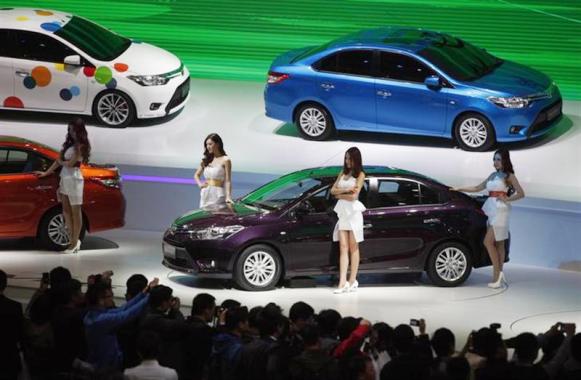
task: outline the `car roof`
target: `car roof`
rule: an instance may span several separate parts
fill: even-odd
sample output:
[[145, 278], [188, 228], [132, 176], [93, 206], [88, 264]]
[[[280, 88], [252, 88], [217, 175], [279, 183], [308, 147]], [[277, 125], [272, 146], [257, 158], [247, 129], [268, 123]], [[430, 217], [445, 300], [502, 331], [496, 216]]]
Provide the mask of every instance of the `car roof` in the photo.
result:
[[337, 48], [358, 45], [366, 45], [378, 47], [390, 47], [411, 52], [415, 52], [427, 47], [448, 42], [456, 39], [448, 34], [417, 28], [390, 26], [378, 28], [367, 29], [356, 32], [339, 38], [329, 43], [328, 48]]
[[0, 135], [0, 146], [7, 146], [21, 148], [29, 148], [35, 151], [38, 151], [52, 157], [58, 155], [58, 151], [51, 147], [34, 141], [23, 138], [12, 136]]
[[[289, 177], [288, 180], [300, 180], [308, 178], [314, 178], [337, 177], [342, 170], [342, 166], [329, 166], [325, 167], [321, 167], [306, 169], [291, 173], [282, 177]], [[385, 166], [364, 166], [363, 169], [366, 175], [370, 177], [381, 176], [387, 175], [388, 176], [410, 176], [436, 181], [418, 173], [401, 169]]]
[[57, 11], [34, 8], [0, 8], [0, 28], [5, 29], [10, 29], [27, 30], [45, 33], [56, 30], [66, 24], [74, 15]]

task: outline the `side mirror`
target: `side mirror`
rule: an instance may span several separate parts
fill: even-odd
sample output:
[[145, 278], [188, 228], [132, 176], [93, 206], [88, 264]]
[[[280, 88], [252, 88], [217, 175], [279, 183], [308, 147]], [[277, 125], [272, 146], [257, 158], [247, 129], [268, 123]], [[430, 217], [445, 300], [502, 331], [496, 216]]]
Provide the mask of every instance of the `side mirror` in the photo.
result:
[[64, 63], [68, 65], [80, 66], [81, 64], [81, 57], [78, 55], [69, 55], [71, 56], [66, 56], [64, 60]]
[[441, 88], [442, 86], [441, 82], [440, 77], [436, 75], [432, 75], [432, 76], [427, 77], [424, 82], [425, 85], [430, 88]]

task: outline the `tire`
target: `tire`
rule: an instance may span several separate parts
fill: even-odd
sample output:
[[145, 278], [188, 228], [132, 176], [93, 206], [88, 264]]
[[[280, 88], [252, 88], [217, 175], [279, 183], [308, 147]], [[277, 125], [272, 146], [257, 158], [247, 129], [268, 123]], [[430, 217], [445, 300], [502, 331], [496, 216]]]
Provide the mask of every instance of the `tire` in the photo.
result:
[[464, 283], [469, 276], [471, 272], [473, 264], [471, 255], [467, 247], [462, 244], [454, 242], [447, 242], [439, 245], [431, 252], [426, 270], [428, 276], [433, 284], [440, 287], [454, 287]]
[[[69, 242], [61, 207], [55, 207], [47, 212], [42, 219], [38, 231], [38, 240], [43, 248], [52, 251], [61, 251], [67, 248]], [[83, 222], [79, 238], [81, 241], [84, 237], [86, 232], [85, 223]]]
[[306, 103], [298, 108], [295, 114], [295, 124], [301, 136], [306, 139], [320, 141], [329, 139], [336, 133], [333, 120], [329, 112], [322, 106], [316, 103]]
[[245, 249], [236, 262], [234, 272], [234, 279], [236, 283], [241, 289], [251, 291], [261, 291], [273, 289], [278, 283], [282, 275], [282, 263], [279, 254], [272, 248], [266, 245], [255, 245]]
[[96, 117], [99, 123], [112, 128], [124, 128], [133, 122], [136, 116], [135, 106], [129, 96], [122, 92], [111, 90], [109, 91], [104, 91], [98, 95], [93, 104], [93, 116]]
[[488, 119], [481, 115], [476, 113], [467, 113], [457, 119], [454, 128], [454, 134], [456, 142], [461, 149], [468, 151], [486, 151], [493, 147], [496, 143], [495, 131], [492, 125]]

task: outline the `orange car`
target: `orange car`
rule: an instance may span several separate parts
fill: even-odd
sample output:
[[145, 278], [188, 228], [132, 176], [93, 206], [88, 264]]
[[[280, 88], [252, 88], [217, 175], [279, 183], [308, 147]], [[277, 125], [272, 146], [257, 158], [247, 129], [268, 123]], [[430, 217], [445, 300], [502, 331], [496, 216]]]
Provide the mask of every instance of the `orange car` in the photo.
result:
[[[36, 237], [44, 247], [50, 250], [64, 250], [68, 244], [68, 238], [60, 204], [57, 199], [57, 189], [59, 185], [58, 172], [45, 178], [38, 178], [33, 171], [45, 171], [59, 155], [58, 151], [38, 143], [17, 137], [0, 136], [0, 239], [30, 237]], [[125, 224], [125, 199], [121, 190], [121, 180], [118, 169], [113, 166], [87, 164], [80, 167], [85, 180], [83, 204], [83, 227], [81, 233], [82, 238], [86, 231], [93, 232], [121, 227]]]

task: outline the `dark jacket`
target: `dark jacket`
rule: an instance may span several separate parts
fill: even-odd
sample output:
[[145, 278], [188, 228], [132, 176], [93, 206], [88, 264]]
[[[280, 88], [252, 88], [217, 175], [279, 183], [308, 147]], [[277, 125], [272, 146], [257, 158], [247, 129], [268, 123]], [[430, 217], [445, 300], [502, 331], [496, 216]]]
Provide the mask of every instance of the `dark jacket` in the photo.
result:
[[172, 310], [167, 314], [157, 310], [149, 309], [143, 318], [140, 325], [141, 331], [148, 330], [156, 332], [159, 336], [160, 340], [160, 347], [159, 354], [157, 359], [160, 365], [175, 369], [178, 373], [181, 372], [182, 356], [182, 346], [187, 333], [187, 326], [182, 313], [178, 310]]
[[22, 343], [23, 329], [23, 313], [21, 304], [8, 298], [0, 294], [0, 359], [0, 378], [6, 377], [7, 378], [15, 377], [21, 371], [21, 364], [18, 346]]
[[56, 358], [56, 369], [60, 371], [69, 371], [75, 358], [86, 360], [87, 354], [87, 347], [83, 320], [86, 313], [86, 309], [76, 308], [65, 305], [55, 306], [52, 316], [52, 323], [53, 329], [55, 350], [58, 354]]
[[210, 380], [236, 380], [240, 378], [239, 374], [241, 353], [243, 345], [241, 338], [235, 335], [228, 333], [219, 333], [213, 337], [213, 347], [211, 356], [210, 375]]
[[211, 327], [202, 319], [193, 316], [187, 320], [187, 333], [183, 343], [182, 372], [182, 376], [186, 379], [199, 380], [208, 378], [209, 362], [212, 351], [212, 340], [215, 333], [215, 329]]
[[338, 379], [340, 376], [337, 360], [331, 357], [328, 353], [321, 349], [322, 350], [307, 350], [293, 359], [290, 365], [290, 380], [331, 380]]

